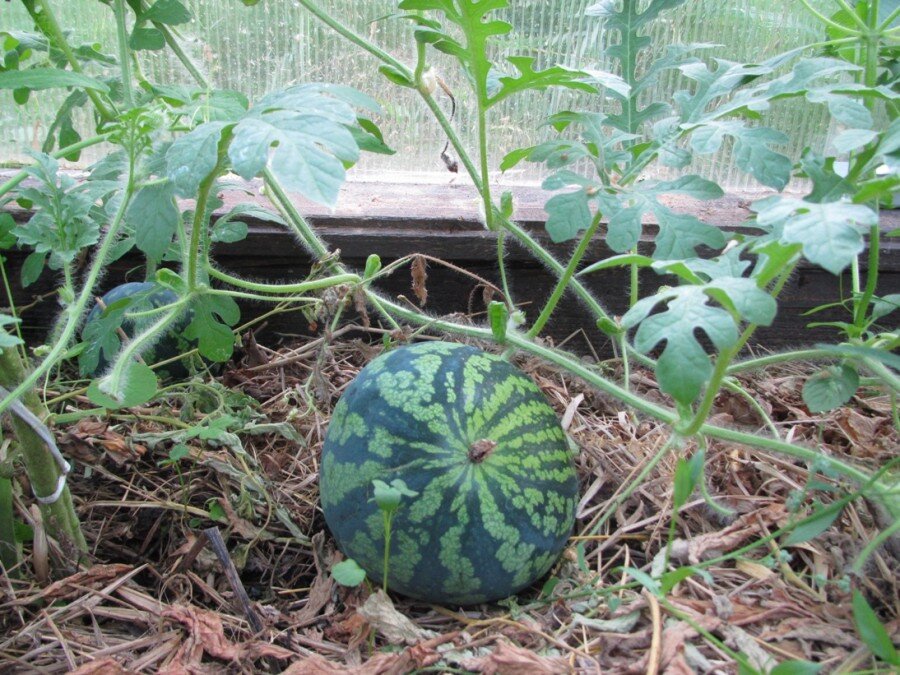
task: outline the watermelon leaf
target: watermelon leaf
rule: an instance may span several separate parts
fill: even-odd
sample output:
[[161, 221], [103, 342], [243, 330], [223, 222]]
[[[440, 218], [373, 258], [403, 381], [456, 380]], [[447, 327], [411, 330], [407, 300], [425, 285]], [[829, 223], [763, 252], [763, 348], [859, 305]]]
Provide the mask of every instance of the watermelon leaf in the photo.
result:
[[[730, 348], [738, 339], [738, 323], [742, 320], [767, 326], [775, 316], [775, 301], [750, 279], [720, 278], [705, 284], [662, 289], [657, 294], [638, 301], [622, 318], [622, 325], [626, 328], [638, 327], [634, 339], [635, 348], [642, 353], [648, 353], [664, 341], [665, 346], [657, 364], [657, 376], [661, 389], [681, 403], [689, 403], [694, 400], [711, 374], [712, 368], [709, 357], [695, 335], [698, 329], [704, 332], [718, 350]], [[665, 309], [651, 315], [652, 310], [664, 303]], [[709, 305], [709, 299], [715, 299], [721, 306]]]
[[834, 274], [839, 274], [865, 249], [861, 229], [878, 223], [878, 215], [866, 206], [841, 201], [822, 204], [780, 196], [754, 202], [752, 207], [757, 213], [757, 223], [774, 233], [780, 232], [780, 241], [802, 245], [804, 257]]
[[231, 328], [240, 319], [240, 311], [236, 303], [230, 296], [214, 295], [206, 293], [198, 296], [190, 305], [194, 315], [183, 333], [188, 339], [198, 341], [199, 351], [201, 355], [213, 361], [220, 362], [226, 361], [231, 357], [234, 346], [234, 335]]
[[844, 364], [828, 366], [809, 378], [804, 385], [802, 391], [803, 400], [812, 414], [830, 411], [847, 403], [856, 392], [859, 386], [860, 379], [857, 370], [852, 364], [844, 363]]
[[140, 189], [135, 195], [126, 212], [126, 222], [134, 229], [135, 245], [155, 264], [161, 262], [181, 221], [181, 213], [174, 200], [175, 194], [174, 185], [170, 182], [153, 183]]
[[156, 394], [158, 387], [156, 374], [148, 366], [142, 363], [133, 363], [128, 365], [120, 380], [120, 389], [112, 393], [105, 388], [111, 384], [109, 376], [99, 380], [93, 380], [87, 389], [87, 396], [95, 404], [112, 410], [137, 406], [150, 401]]

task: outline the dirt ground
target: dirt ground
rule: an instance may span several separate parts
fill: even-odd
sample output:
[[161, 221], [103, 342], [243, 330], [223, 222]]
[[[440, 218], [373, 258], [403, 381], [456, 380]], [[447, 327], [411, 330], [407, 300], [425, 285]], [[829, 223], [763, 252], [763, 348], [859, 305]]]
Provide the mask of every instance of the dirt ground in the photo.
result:
[[[90, 549], [91, 566], [75, 569], [64, 544], [53, 543], [45, 555], [26, 542], [23, 568], [0, 580], [0, 672], [77, 673], [403, 673], [407, 672], [560, 673], [737, 673], [730, 651], [742, 653], [758, 671], [792, 659], [822, 663], [825, 673], [870, 670], [875, 662], [855, 631], [850, 601], [852, 587], [862, 591], [896, 642], [900, 632], [899, 564], [888, 545], [871, 556], [861, 576], [850, 576], [851, 565], [882, 524], [874, 504], [853, 500], [823, 534], [791, 547], [769, 534], [855, 488], [789, 457], [716, 442], [706, 449], [705, 498], [697, 491], [678, 515], [670, 552], [672, 565], [699, 565], [704, 571], [681, 580], [662, 600], [623, 574], [623, 566], [648, 571], [669, 541], [674, 463], [697, 448], [683, 446], [666, 455], [632, 495], [616, 506], [617, 496], [652, 460], [668, 437], [666, 429], [631, 415], [589, 387], [532, 361], [516, 362], [540, 384], [577, 446], [582, 495], [572, 540], [549, 578], [504, 603], [461, 608], [426, 606], [364, 586], [352, 589], [336, 585], [328, 570], [340, 559], [317, 508], [318, 455], [331, 410], [342, 390], [382, 347], [338, 338], [271, 350], [248, 339], [239, 359], [216, 378], [199, 376], [196, 387], [174, 386], [160, 404], [104, 418], [86, 417], [57, 428], [61, 449], [76, 462], [69, 481]], [[846, 408], [828, 415], [809, 415], [800, 397], [805, 368], [771, 370], [741, 383], [772, 420], [778, 434], [872, 469], [897, 456], [898, 436], [892, 425], [890, 399], [865, 391]], [[727, 392], [718, 399], [714, 422], [772, 434], [744, 395]], [[91, 404], [77, 391], [58, 386], [56, 411], [74, 418]], [[662, 401], [648, 372], [635, 371], [631, 387]], [[27, 500], [17, 497], [17, 514], [35, 524]], [[47, 562], [55, 568], [46, 583], [34, 579]], [[224, 555], [216, 555], [215, 534], [222, 536]], [[616, 378], [616, 363], [597, 365]]]

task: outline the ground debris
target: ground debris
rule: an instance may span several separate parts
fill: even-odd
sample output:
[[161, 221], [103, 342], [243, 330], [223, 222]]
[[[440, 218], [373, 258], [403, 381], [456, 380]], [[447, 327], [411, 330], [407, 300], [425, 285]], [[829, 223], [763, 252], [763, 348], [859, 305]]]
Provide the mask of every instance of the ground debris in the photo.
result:
[[[543, 389], [576, 445], [582, 493], [572, 542], [550, 577], [508, 602], [463, 608], [434, 608], [363, 587], [348, 589], [334, 583], [328, 570], [340, 559], [317, 511], [318, 456], [331, 411], [341, 392], [381, 347], [348, 337], [342, 329], [276, 350], [248, 338], [243, 358], [203, 385], [210, 398], [173, 397], [163, 403], [98, 420], [89, 416], [57, 433], [76, 467], [69, 479], [90, 547], [93, 563], [42, 588], [29, 581], [31, 560], [0, 584], [0, 671], [113, 675], [136, 672], [190, 673], [389, 674], [441, 668], [488, 673], [528, 673], [735, 672], [735, 660], [703, 637], [698, 627], [763, 668], [794, 658], [864, 669], [870, 658], [856, 633], [849, 601], [851, 583], [863, 591], [890, 631], [897, 632], [898, 563], [884, 547], [873, 555], [863, 577], [851, 580], [846, 572], [879, 527], [877, 508], [859, 501], [846, 506], [820, 536], [791, 546], [772, 532], [851, 489], [805, 463], [721, 442], [706, 447], [705, 487], [718, 510], [696, 492], [680, 512], [669, 555], [669, 570], [690, 564], [704, 569], [677, 582], [659, 603], [637, 589], [625, 569], [648, 571], [667, 546], [676, 460], [698, 450], [689, 443], [664, 458], [631, 496], [610, 508], [624, 484], [643, 469], [668, 439], [666, 429], [623, 411], [596, 391], [530, 358], [516, 361]], [[852, 408], [827, 415], [809, 415], [800, 394], [804, 374], [791, 370], [740, 380], [781, 434], [873, 468], [897, 451], [889, 401], [861, 397]], [[218, 526], [263, 628], [253, 633], [217, 558], [204, 546], [203, 529]], [[761, 429], [758, 411], [742, 397], [726, 392], [713, 413], [729, 424]], [[662, 401], [649, 374], [631, 369], [633, 390]], [[767, 537], [771, 540], [726, 561], [717, 558]], [[26, 521], [28, 493], [20, 490], [15, 507]]]

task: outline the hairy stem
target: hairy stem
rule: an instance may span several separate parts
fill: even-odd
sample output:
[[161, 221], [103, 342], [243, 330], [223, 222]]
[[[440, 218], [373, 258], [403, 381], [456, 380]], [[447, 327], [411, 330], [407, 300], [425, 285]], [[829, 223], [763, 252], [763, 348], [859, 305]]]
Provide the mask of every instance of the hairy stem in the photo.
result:
[[[36, 494], [43, 497], [55, 494], [62, 472], [42, 437], [28, 424], [13, 413], [11, 420], [25, 464], [29, 479]], [[42, 515], [51, 535], [62, 543], [65, 551], [74, 553], [77, 559], [88, 550], [68, 488], [66, 485], [55, 501], [49, 504], [39, 503]], [[16, 397], [40, 420], [48, 418], [48, 412], [31, 384], [25, 385], [31, 380], [36, 379], [33, 372], [29, 377], [16, 349], [4, 349], [0, 354], [0, 385], [14, 391], [9, 398]]]
[[602, 217], [601, 212], [596, 212], [589, 226], [585, 231], [563, 272], [559, 277], [557, 283], [539, 316], [527, 334], [530, 339], [539, 334], [548, 321], [574, 276], [575, 272], [582, 260], [593, 237], [601, 223]]
[[320, 290], [342, 284], [355, 284], [360, 282], [360, 277], [355, 274], [343, 274], [291, 284], [278, 284], [258, 283], [249, 281], [223, 273], [210, 265], [206, 268], [211, 277], [227, 283], [232, 286], [261, 293], [282, 294], [292, 294], [305, 293]]

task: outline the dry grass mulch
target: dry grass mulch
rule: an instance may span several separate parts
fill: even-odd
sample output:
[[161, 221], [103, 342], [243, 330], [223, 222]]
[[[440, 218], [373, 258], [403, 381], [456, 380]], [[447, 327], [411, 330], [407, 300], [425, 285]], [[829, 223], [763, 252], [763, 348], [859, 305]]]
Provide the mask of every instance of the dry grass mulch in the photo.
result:
[[[666, 440], [666, 429], [631, 415], [583, 384], [532, 361], [518, 362], [541, 386], [580, 449], [578, 460], [582, 489], [575, 534], [549, 581], [503, 603], [463, 608], [438, 607], [335, 584], [328, 570], [339, 559], [317, 509], [318, 454], [331, 410], [341, 391], [381, 348], [357, 341], [313, 342], [272, 351], [249, 340], [240, 362], [190, 393], [176, 388], [163, 404], [104, 419], [88, 417], [57, 431], [64, 452], [77, 461], [70, 483], [90, 548], [91, 566], [74, 569], [62, 546], [50, 547], [58, 572], [43, 585], [33, 580], [37, 561], [29, 545], [21, 573], [0, 582], [0, 672], [72, 672], [110, 675], [129, 672], [193, 673], [232, 672], [338, 673], [472, 672], [495, 673], [735, 673], [730, 651], [742, 653], [760, 671], [791, 659], [822, 663], [827, 673], [871, 668], [873, 658], [856, 633], [849, 600], [851, 585], [863, 591], [896, 641], [900, 631], [897, 561], [886, 547], [873, 554], [859, 579], [847, 576], [851, 564], [879, 527], [878, 514], [863, 499], [850, 503], [824, 534], [795, 546], [781, 547], [782, 537], [758, 543], [781, 526], [810, 512], [815, 500], [830, 501], [854, 488], [797, 460], [718, 442], [707, 448], [705, 486], [718, 510], [697, 494], [678, 513], [670, 565], [701, 565], [705, 571], [680, 581], [662, 600], [633, 583], [621, 568], [649, 570], [669, 541], [675, 460], [696, 450], [688, 446], [668, 453], [632, 495], [613, 508], [623, 487], [649, 463]], [[891, 425], [889, 400], [872, 395], [855, 399], [854, 406], [827, 416], [810, 416], [799, 397], [804, 372], [782, 370], [744, 381], [744, 387], [772, 418], [780, 435], [874, 468], [896, 456], [899, 438]], [[769, 432], [745, 397], [725, 392], [717, 403], [715, 422]], [[648, 373], [636, 372], [631, 383], [649, 397], [658, 396]], [[225, 557], [216, 555], [211, 529], [224, 539]], [[22, 518], [33, 518], [25, 502], [16, 502]], [[72, 398], [66, 410], [88, 405]]]

